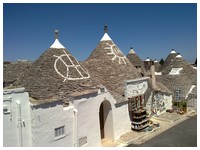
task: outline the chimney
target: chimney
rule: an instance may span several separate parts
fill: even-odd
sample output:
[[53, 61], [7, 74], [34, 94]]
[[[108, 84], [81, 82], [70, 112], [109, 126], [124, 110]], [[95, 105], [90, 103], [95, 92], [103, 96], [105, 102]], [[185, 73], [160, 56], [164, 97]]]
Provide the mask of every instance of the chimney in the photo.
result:
[[153, 61], [148, 58], [147, 58], [145, 62], [144, 60], [144, 65], [147, 72], [151, 79], [152, 83], [152, 87], [155, 88], [156, 86], [155, 70], [154, 62], [155, 61]]

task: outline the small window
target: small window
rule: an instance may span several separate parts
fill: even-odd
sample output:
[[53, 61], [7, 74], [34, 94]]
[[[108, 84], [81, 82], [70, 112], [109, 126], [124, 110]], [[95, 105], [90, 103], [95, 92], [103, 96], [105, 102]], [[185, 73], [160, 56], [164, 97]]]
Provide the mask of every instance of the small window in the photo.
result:
[[62, 127], [55, 128], [55, 137], [58, 138], [56, 137], [61, 137], [65, 135], [65, 126], [60, 126]]
[[105, 92], [105, 88], [100, 88], [101, 93], [102, 92]]
[[69, 105], [69, 101], [63, 101], [63, 107], [69, 107], [70, 103]]
[[175, 93], [175, 97], [176, 101], [180, 101], [181, 99], [181, 90], [180, 89], [176, 89]]
[[6, 114], [10, 114], [11, 113], [7, 105], [3, 105], [3, 113]]

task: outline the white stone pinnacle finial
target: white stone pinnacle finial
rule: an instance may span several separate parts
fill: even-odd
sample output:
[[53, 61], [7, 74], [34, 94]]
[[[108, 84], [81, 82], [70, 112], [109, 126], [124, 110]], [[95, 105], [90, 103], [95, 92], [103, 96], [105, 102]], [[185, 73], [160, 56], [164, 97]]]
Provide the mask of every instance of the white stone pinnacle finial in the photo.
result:
[[173, 53], [177, 53], [176, 52], [173, 48], [171, 52], [173, 55]]
[[108, 32], [108, 29], [106, 25], [104, 27], [104, 35], [100, 41], [105, 41], [112, 40], [109, 36], [107, 32]]
[[150, 61], [149, 57], [147, 57], [146, 61]]
[[182, 58], [182, 56], [180, 54], [175, 57], [176, 58]]
[[133, 48], [134, 47], [131, 47], [129, 53], [130, 54], [135, 54], [135, 52]]
[[49, 47], [52, 48], [66, 48], [59, 42], [58, 37], [59, 30], [58, 32], [58, 30], [54, 30], [54, 35], [55, 33], [54, 37], [55, 35], [55, 40], [54, 43]]
[[59, 31], [58, 30], [54, 30], [55, 35], [55, 39], [59, 39], [58, 38]]
[[104, 25], [104, 33], [107, 33], [108, 32], [108, 28], [107, 25]]

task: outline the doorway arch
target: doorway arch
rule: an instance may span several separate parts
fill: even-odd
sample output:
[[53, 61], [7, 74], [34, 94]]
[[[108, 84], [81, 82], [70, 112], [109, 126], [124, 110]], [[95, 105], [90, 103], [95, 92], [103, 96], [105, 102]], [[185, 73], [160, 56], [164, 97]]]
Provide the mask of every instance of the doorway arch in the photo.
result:
[[99, 121], [100, 131], [100, 135], [101, 139], [107, 138], [105, 139], [110, 139], [114, 140], [113, 122], [112, 108], [110, 102], [108, 100], [104, 100], [100, 105], [99, 110]]

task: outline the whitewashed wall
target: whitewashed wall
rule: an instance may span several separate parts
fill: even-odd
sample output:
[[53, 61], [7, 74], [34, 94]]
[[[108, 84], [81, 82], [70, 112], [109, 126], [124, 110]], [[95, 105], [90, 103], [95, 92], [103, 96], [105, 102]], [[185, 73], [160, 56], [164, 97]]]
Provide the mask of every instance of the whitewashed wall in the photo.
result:
[[172, 95], [168, 95], [164, 93], [159, 92], [155, 94], [153, 98], [154, 98], [155, 102], [155, 107], [157, 110], [157, 114], [159, 115], [165, 112], [166, 112], [167, 109], [172, 109]]
[[152, 91], [151, 94], [148, 99], [145, 107], [146, 107], [148, 113], [151, 114], [152, 101], [153, 93]]
[[25, 89], [23, 88], [17, 88], [15, 89], [8, 89], [4, 90], [3, 99], [3, 105], [8, 107], [8, 111], [9, 109], [10, 113], [3, 113], [3, 146], [6, 147], [14, 147], [21, 146], [20, 142], [19, 133], [19, 126], [18, 121], [19, 114], [18, 114], [16, 101], [20, 101], [21, 105], [21, 110], [22, 130], [22, 146], [28, 147], [26, 146], [32, 146], [32, 142], [31, 136], [32, 138], [31, 131], [31, 126], [30, 109], [29, 96], [27, 92], [24, 92]]
[[[152, 91], [151, 94], [148, 99], [145, 107], [146, 107], [148, 113], [151, 114], [151, 109], [157, 110], [157, 113], [158, 115], [162, 113], [166, 112], [166, 109], [172, 109], [172, 95], [168, 95], [162, 92], [158, 92], [155, 94], [154, 95]], [[125, 83], [125, 94], [127, 98], [130, 97], [134, 97], [136, 96], [145, 94], [148, 88], [148, 83], [147, 81], [148, 77], [143, 77], [143, 78], [131, 80], [127, 80]], [[164, 104], [164, 107], [161, 106]]]
[[[148, 100], [146, 104], [146, 108], [148, 113], [151, 114], [151, 112], [152, 114], [151, 109], [157, 110], [157, 115], [159, 115], [165, 112], [166, 112], [167, 109], [172, 109], [172, 95], [169, 95], [159, 92], [154, 95], [153, 94], [152, 92], [151, 95]], [[161, 109], [163, 108], [159, 106], [163, 104], [164, 102], [164, 109]]]
[[73, 102], [78, 111], [78, 139], [81, 139], [86, 138], [88, 142], [83, 145], [78, 145], [81, 146], [87, 146], [85, 147], [94, 146], [101, 146], [100, 124], [99, 119], [99, 110], [100, 106], [103, 101], [109, 101], [111, 106], [111, 112], [109, 112], [109, 114], [105, 124], [105, 136], [109, 136], [108, 138], [112, 140], [116, 140], [117, 137], [130, 130], [130, 121], [128, 111], [128, 107], [127, 103], [124, 104], [116, 108], [116, 105], [113, 103], [116, 103], [115, 99], [111, 96], [109, 92], [102, 92], [97, 95], [93, 95], [93, 96], [89, 95], [83, 98], [74, 100]]
[[[120, 104], [116, 104], [115, 100], [110, 93], [106, 91], [101, 93], [99, 89], [98, 93], [86, 95], [70, 101], [70, 107], [63, 107], [63, 102], [59, 101], [40, 105], [37, 106], [30, 103], [28, 93], [15, 93], [5, 94], [4, 97], [5, 100], [9, 98], [8, 96], [12, 95], [12, 123], [10, 120], [10, 115], [8, 114], [4, 115], [4, 135], [4, 146], [19, 146], [18, 142], [19, 138], [17, 132], [17, 120], [15, 115], [14, 110], [16, 111], [16, 100], [20, 99], [22, 103], [21, 105], [23, 109], [22, 112], [22, 119], [24, 120], [25, 126], [23, 129], [23, 146], [27, 146], [40, 147], [44, 146], [51, 147], [57, 147], [86, 146], [101, 146], [100, 124], [99, 117], [100, 104], [105, 103], [104, 113], [109, 115], [106, 117], [104, 129], [105, 131], [105, 138], [110, 138], [111, 140], [115, 140], [124, 133], [130, 130], [130, 121], [127, 102]], [[65, 126], [65, 135], [60, 138], [55, 138], [55, 129], [61, 126]], [[77, 122], [75, 121], [75, 114], [74, 110], [77, 110]], [[78, 145], [85, 142], [87, 144]], [[78, 127], [76, 129], [76, 122]]]
[[[33, 146], [37, 146], [42, 147], [40, 146], [55, 147], [62, 147], [69, 146], [67, 147], [73, 146], [73, 116], [73, 106], [69, 106], [67, 109], [63, 108], [63, 104], [61, 100], [56, 102], [44, 104], [37, 106], [32, 106], [32, 128], [33, 142]], [[57, 128], [61, 126], [65, 126], [65, 135], [60, 138], [56, 138], [55, 135], [55, 128]]]
[[164, 100], [166, 109], [172, 109], [172, 104], [173, 106], [172, 101], [172, 95], [164, 95]]
[[129, 115], [128, 106], [128, 102], [127, 102], [122, 105], [117, 105], [116, 109], [113, 110], [114, 114], [114, 129], [115, 139], [119, 138], [121, 135], [129, 131], [130, 131], [131, 127], [131, 124]]
[[141, 78], [132, 80], [129, 80], [125, 81], [125, 95], [127, 98], [139, 96], [137, 95], [143, 95], [146, 91], [148, 88], [148, 84], [147, 79], [148, 81], [149, 77], [145, 77]]

